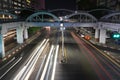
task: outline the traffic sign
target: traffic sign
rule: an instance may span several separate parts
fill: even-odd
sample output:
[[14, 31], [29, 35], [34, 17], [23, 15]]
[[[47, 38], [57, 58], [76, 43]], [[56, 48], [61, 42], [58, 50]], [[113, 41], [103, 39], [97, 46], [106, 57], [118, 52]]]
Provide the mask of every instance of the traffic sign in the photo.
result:
[[120, 33], [114, 33], [112, 37], [116, 39], [119, 39], [120, 37]]

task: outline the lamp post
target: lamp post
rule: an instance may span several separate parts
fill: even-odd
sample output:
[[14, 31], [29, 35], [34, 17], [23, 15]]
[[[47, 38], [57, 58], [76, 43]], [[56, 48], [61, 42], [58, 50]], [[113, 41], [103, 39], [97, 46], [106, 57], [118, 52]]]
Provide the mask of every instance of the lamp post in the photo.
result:
[[61, 62], [65, 62], [65, 58], [64, 51], [64, 29], [65, 29], [63, 25], [63, 23], [61, 23], [60, 26], [62, 37], [62, 58]]
[[60, 24], [60, 28], [62, 37], [62, 58], [61, 62], [65, 62], [65, 58], [64, 49], [64, 32], [65, 28], [63, 24], [63, 18], [61, 17], [59, 17], [61, 22]]

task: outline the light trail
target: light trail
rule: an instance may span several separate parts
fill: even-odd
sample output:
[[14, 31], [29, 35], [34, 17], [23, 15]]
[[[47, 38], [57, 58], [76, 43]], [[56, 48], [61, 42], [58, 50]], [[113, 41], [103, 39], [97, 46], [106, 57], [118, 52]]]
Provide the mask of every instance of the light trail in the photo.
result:
[[29, 65], [35, 55], [38, 51], [41, 46], [42, 48], [42, 46], [46, 40], [47, 39], [44, 39], [41, 44], [41, 45], [36, 48], [32, 53], [34, 54], [32, 55], [31, 55], [26, 63], [27, 63], [27, 67]]
[[[54, 55], [53, 55], [54, 54], [54, 49], [50, 57], [50, 60], [49, 60], [49, 65], [48, 64], [47, 71], [46, 71], [45, 79], [44, 80], [49, 80], [49, 77], [51, 74], [52, 65], [53, 65], [53, 58], [54, 58]], [[55, 48], [54, 48], [55, 49]]]
[[39, 69], [36, 77], [35, 80], [38, 80], [40, 73], [45, 62], [46, 55], [45, 55], [41, 65], [40, 64], [40, 68]]
[[58, 44], [57, 46], [55, 54], [55, 57], [53, 67], [52, 75], [51, 80], [54, 80], [55, 76], [56, 67], [58, 54], [59, 46]]
[[44, 80], [46, 71], [47, 71], [48, 64], [50, 59], [50, 57], [54, 48], [54, 46], [52, 45], [47, 59], [46, 63], [41, 76], [40, 80]]
[[1, 80], [13, 67], [21, 61], [22, 57], [20, 57], [20, 59], [13, 65], [1, 76], [0, 77]]
[[27, 67], [25, 65], [22, 69], [13, 80], [19, 80], [21, 76]]
[[24, 80], [28, 80], [30, 76], [34, 69], [34, 67], [39, 57], [42, 53], [42, 52], [47, 44], [49, 40], [48, 38], [47, 40], [43, 46], [39, 48], [38, 52], [36, 53], [34, 54], [36, 54], [35, 57], [34, 57], [29, 65], [28, 67], [27, 65], [27, 69], [21, 79]]
[[26, 62], [25, 66], [24, 66], [14, 79], [15, 80], [28, 80], [31, 74], [34, 69], [34, 67], [38, 59], [45, 47], [49, 40], [48, 38], [47, 40], [45, 39], [41, 42], [43, 43], [38, 43], [39, 46], [32, 52], [32, 54]]
[[1, 70], [12, 62], [15, 58], [16, 57], [13, 58], [6, 64], [0, 68], [0, 70]]

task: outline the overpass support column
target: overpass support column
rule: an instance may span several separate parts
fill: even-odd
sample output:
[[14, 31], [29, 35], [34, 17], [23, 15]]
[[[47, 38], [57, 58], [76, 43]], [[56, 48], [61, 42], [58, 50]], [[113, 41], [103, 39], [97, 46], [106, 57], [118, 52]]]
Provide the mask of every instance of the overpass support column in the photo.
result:
[[106, 42], [106, 30], [104, 29], [100, 29], [100, 37], [99, 42], [103, 44], [107, 43]]
[[17, 43], [21, 43], [19, 44], [23, 43], [24, 39], [23, 41], [23, 27], [17, 27], [17, 32], [16, 30], [17, 34]]
[[24, 35], [24, 39], [28, 39], [28, 31], [26, 27], [25, 26]]
[[5, 55], [4, 42], [2, 31], [1, 26], [0, 27], [0, 58], [3, 58]]
[[95, 40], [98, 41], [99, 41], [99, 33], [100, 33], [98, 28], [96, 28], [95, 31]]

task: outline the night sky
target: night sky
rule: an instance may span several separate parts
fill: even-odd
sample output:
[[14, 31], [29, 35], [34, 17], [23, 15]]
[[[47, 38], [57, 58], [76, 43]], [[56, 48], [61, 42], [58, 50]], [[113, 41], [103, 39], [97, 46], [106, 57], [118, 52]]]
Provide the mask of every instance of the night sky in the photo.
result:
[[45, 3], [46, 9], [68, 9], [75, 10], [76, 8], [76, 0], [45, 0]]

